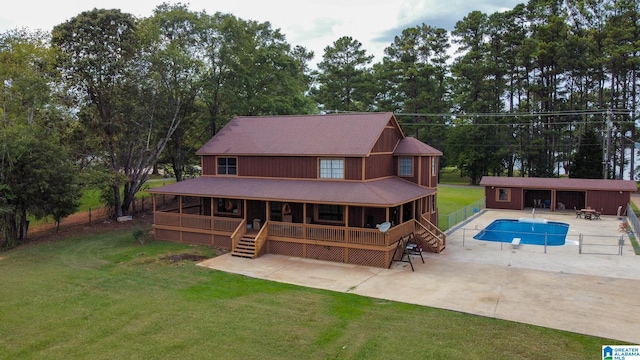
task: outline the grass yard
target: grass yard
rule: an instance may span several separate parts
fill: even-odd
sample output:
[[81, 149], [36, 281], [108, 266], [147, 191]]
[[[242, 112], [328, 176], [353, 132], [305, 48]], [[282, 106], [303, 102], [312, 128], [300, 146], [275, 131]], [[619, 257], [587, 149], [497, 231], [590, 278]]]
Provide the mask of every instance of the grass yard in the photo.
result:
[[452, 213], [462, 209], [467, 206], [483, 198], [484, 198], [484, 187], [476, 186], [465, 186], [445, 184], [438, 184], [438, 212], [439, 216], [438, 223], [440, 229], [444, 230], [448, 229], [448, 220], [447, 216]]
[[353, 295], [306, 288], [238, 276], [199, 267], [188, 261], [176, 263], [162, 259], [170, 255], [189, 253], [212, 256], [214, 249], [154, 241], [141, 247], [134, 239], [130, 229], [31, 244], [0, 254], [0, 359], [157, 359], [172, 358], [261, 359], [576, 359], [599, 358], [602, 344], [613, 343], [608, 340], [512, 322]]

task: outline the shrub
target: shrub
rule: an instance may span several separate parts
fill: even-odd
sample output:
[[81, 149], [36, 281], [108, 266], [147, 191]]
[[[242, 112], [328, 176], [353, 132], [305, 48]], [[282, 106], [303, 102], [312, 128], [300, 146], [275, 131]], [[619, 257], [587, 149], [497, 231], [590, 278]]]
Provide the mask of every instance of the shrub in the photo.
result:
[[150, 238], [151, 240], [151, 231], [149, 227], [136, 227], [133, 232], [133, 237], [142, 245], [144, 245]]

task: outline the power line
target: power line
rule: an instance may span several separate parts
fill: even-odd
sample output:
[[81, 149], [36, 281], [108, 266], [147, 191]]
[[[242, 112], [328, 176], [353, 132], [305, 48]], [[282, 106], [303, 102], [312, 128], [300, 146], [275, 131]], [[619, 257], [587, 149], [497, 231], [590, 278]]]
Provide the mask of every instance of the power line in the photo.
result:
[[564, 111], [542, 112], [518, 113], [503, 113], [505, 112], [497, 113], [395, 113], [396, 116], [440, 117], [470, 118], [477, 117], [534, 117], [557, 116], [573, 116], [596, 115], [606, 115], [610, 113], [614, 115], [631, 115], [632, 111], [627, 109], [612, 109], [610, 110], [602, 109], [600, 110], [570, 110]]
[[[404, 117], [408, 116], [417, 117], [443, 117], [457, 119], [469, 119], [480, 118], [503, 117], [520, 118], [527, 119], [531, 118], [550, 117], [584, 116], [603, 115], [630, 115], [631, 111], [624, 109], [615, 109], [611, 110], [579, 110], [563, 111], [530, 113], [396, 113], [395, 115], [399, 117]], [[497, 123], [466, 123], [462, 122], [458, 123], [433, 123], [399, 122], [403, 126], [448, 126], [467, 126], [471, 125], [476, 126], [508, 126], [527, 125], [531, 123], [527, 122]], [[566, 121], [559, 121], [551, 122], [541, 119], [542, 125], [559, 125], [564, 126], [570, 123]], [[616, 121], [619, 123], [635, 123], [633, 119], [622, 119]], [[608, 120], [604, 118], [600, 120], [604, 123]]]

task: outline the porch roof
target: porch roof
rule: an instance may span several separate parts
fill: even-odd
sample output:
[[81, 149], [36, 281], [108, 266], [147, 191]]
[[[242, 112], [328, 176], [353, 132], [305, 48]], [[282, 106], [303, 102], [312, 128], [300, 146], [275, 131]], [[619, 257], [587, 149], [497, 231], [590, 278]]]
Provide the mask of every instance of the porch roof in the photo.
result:
[[425, 188], [405, 180], [393, 177], [364, 182], [309, 180], [251, 178], [233, 177], [211, 177], [203, 176], [201, 177], [147, 190], [149, 193], [161, 194], [206, 197], [215, 197], [296, 202], [374, 206], [395, 206], [435, 193], [435, 189]]

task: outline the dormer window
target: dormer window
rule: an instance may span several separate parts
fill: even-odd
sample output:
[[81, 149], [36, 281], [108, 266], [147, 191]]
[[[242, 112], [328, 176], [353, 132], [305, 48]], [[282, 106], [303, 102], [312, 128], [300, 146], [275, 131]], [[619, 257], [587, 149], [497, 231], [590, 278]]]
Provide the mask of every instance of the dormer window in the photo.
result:
[[217, 157], [217, 175], [237, 175], [237, 158], [233, 157]]
[[413, 176], [413, 158], [405, 157], [399, 159], [399, 176]]
[[327, 179], [344, 179], [344, 159], [320, 159], [319, 168], [319, 177]]

